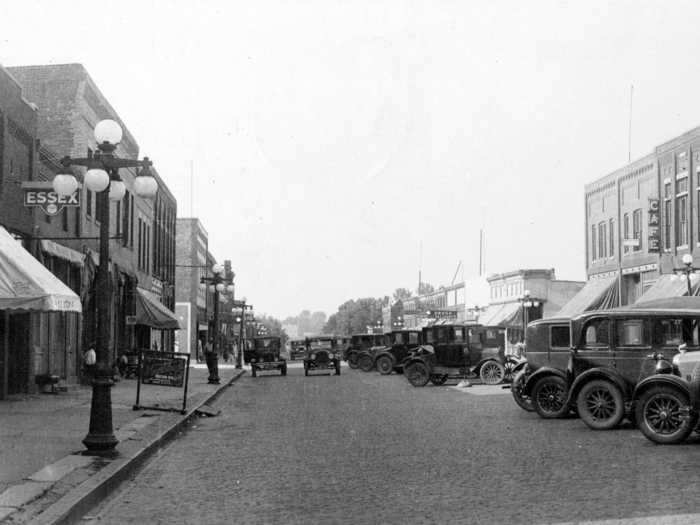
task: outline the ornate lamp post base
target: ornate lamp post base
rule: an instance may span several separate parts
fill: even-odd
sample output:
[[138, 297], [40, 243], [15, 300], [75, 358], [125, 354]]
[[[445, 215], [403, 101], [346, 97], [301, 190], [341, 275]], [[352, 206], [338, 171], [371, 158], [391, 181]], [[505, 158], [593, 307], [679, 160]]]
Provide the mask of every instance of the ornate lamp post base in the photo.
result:
[[110, 371], [98, 368], [96, 375], [92, 383], [93, 388], [92, 395], [89, 432], [82, 442], [88, 450], [82, 454], [109, 457], [113, 457], [118, 454], [115, 448], [119, 442], [112, 431], [111, 388], [114, 383], [111, 376]]
[[208, 384], [220, 384], [220, 379], [218, 373], [218, 357], [215, 352], [210, 352], [206, 357], [207, 365], [209, 370]]

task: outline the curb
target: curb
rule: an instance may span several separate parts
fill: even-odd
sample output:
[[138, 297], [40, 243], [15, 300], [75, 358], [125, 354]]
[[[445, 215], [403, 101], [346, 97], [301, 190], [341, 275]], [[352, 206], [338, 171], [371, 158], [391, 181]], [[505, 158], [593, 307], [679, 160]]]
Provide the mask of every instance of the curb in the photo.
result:
[[66, 525], [76, 523], [96, 505], [114, 490], [127, 478], [132, 474], [154, 453], [174, 437], [178, 431], [194, 417], [199, 408], [217, 399], [225, 389], [229, 387], [244, 374], [246, 370], [237, 370], [233, 377], [192, 408], [175, 423], [158, 434], [157, 437], [129, 457], [120, 457], [114, 460], [108, 465], [76, 487], [35, 517], [35, 523], [45, 525]]

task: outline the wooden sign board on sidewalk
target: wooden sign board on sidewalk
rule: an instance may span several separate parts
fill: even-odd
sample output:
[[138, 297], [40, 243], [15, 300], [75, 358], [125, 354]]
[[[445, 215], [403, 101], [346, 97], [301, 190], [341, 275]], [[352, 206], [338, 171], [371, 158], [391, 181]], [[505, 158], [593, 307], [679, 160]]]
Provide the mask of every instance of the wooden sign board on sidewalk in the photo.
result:
[[189, 374], [190, 355], [186, 353], [151, 351], [144, 350], [139, 353], [139, 360], [137, 374], [137, 395], [134, 410], [145, 409], [168, 411], [177, 411], [177, 409], [162, 407], [140, 405], [140, 392], [142, 384], [182, 388], [184, 386], [181, 414], [186, 414], [187, 390]]

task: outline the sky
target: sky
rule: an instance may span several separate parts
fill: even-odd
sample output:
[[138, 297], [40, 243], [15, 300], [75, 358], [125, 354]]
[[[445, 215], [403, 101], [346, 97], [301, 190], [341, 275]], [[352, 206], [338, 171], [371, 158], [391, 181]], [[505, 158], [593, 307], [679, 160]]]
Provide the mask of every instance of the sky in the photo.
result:
[[419, 276], [436, 286], [479, 275], [479, 231], [486, 233], [485, 266], [487, 275], [523, 268], [554, 268], [558, 279], [585, 280], [584, 185], [652, 151], [656, 145], [700, 125], [700, 30], [700, 3], [689, 1], [537, 1], [264, 1], [49, 1], [0, 2], [0, 65], [82, 63], [177, 198], [179, 217], [198, 217], [208, 232], [210, 252], [219, 260], [230, 259], [236, 275], [237, 297], [245, 296], [256, 310], [283, 318], [306, 309], [332, 314], [346, 299], [390, 295], [398, 286], [416, 290]]

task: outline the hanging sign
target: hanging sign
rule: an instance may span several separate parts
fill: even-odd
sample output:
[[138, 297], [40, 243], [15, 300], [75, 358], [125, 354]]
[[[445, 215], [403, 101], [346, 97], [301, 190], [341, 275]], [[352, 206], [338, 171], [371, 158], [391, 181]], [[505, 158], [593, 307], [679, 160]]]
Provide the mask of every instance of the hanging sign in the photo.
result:
[[649, 198], [648, 219], [648, 253], [659, 253], [660, 237], [660, 222], [659, 203], [659, 199]]
[[53, 190], [53, 186], [51, 182], [43, 181], [25, 182], [21, 184], [24, 194], [24, 207], [40, 207], [47, 215], [54, 216], [58, 214], [64, 207], [80, 207], [80, 193], [78, 188], [71, 196], [63, 196], [59, 195]]

